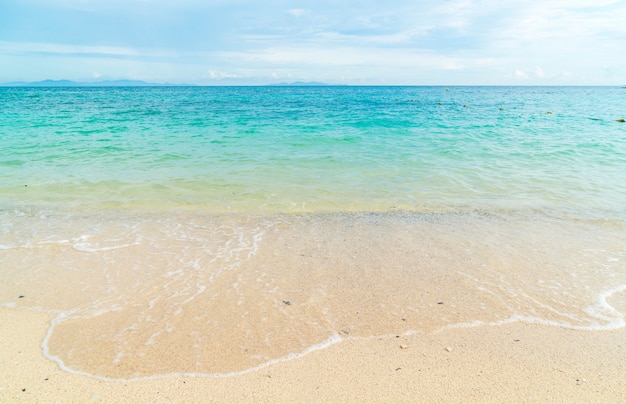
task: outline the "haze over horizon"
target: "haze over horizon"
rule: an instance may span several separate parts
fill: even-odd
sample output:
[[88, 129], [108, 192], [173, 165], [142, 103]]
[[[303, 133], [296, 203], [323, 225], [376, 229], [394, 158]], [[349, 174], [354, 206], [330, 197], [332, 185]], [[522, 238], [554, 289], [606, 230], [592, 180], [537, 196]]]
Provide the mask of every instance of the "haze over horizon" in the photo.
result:
[[619, 85], [626, 83], [626, 60], [621, 49], [626, 40], [626, 2], [607, 0], [544, 1], [430, 0], [409, 3], [391, 0], [383, 4], [369, 0], [357, 2], [301, 1], [280, 1], [266, 4], [242, 0], [181, 0], [177, 1], [157, 0], [5, 0], [0, 5], [0, 82], [55, 80], [65, 79], [84, 82], [123, 79], [205, 85], [242, 85], [316, 81], [332, 84], [415, 85]]

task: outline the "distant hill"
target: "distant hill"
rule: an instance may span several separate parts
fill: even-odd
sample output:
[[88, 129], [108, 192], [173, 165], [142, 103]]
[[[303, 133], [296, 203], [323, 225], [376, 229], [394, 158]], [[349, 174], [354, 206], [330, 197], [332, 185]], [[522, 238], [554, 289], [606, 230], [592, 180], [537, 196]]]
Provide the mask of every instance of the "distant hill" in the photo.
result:
[[135, 87], [178, 86], [189, 86], [186, 84], [154, 83], [147, 82], [140, 80], [109, 80], [89, 82], [79, 82], [68, 80], [51, 80], [47, 80], [32, 82], [20, 82], [0, 83], [0, 86], [11, 87]]

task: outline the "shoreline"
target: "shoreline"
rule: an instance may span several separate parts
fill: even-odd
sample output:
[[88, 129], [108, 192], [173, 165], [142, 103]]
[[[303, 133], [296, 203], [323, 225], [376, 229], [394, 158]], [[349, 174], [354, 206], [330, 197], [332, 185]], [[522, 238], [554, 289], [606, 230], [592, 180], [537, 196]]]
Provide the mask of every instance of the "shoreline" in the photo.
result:
[[[217, 378], [176, 376], [145, 380], [110, 382], [64, 372], [54, 363], [43, 356], [41, 342], [49, 326], [52, 314], [0, 308], [0, 319], [5, 326], [0, 331], [3, 342], [1, 356], [4, 366], [0, 374], [0, 399], [6, 403], [37, 402], [267, 402], [351, 402], [365, 399], [369, 402], [461, 402], [470, 400], [476, 402], [547, 402], [551, 401], [618, 402], [626, 399], [626, 381], [622, 378], [626, 367], [626, 328], [604, 331], [580, 331], [542, 325], [519, 323], [451, 329], [394, 337], [350, 338], [291, 360], [278, 362], [241, 375]], [[621, 298], [620, 307], [626, 304]]]
[[619, 303], [626, 287], [622, 228], [545, 218], [468, 215], [353, 214], [345, 215], [324, 215], [275, 218], [175, 216], [132, 221], [120, 216], [105, 223], [87, 216], [68, 221], [61, 217], [40, 221], [23, 218], [16, 222], [15, 241], [4, 249], [7, 282], [0, 288], [5, 308], [39, 310], [56, 313], [41, 343], [46, 356], [71, 372], [110, 380], [135, 381], [161, 375], [237, 375], [259, 371], [270, 365], [348, 340], [435, 333], [448, 328], [501, 327], [515, 320], [588, 332], [623, 327], [626, 308], [610, 305], [615, 300]]
[[15, 200], [4, 200], [0, 205], [0, 215], [35, 216], [47, 217], [64, 216], [71, 218], [122, 216], [129, 218], [148, 218], [152, 216], [203, 216], [215, 218], [289, 219], [294, 218], [344, 216], [360, 217], [373, 216], [416, 217], [477, 216], [506, 216], [521, 217], [536, 216], [554, 220], [579, 220], [593, 222], [607, 222], [626, 223], [626, 214], [613, 206], [575, 206], [551, 205], [537, 206], [522, 203], [512, 204], [498, 202], [487, 204], [471, 199], [449, 203], [436, 200], [425, 201], [418, 203], [408, 203], [404, 201], [384, 201], [356, 200], [346, 204], [335, 204], [328, 201], [316, 201], [309, 203], [302, 201], [270, 201], [253, 199], [208, 201], [162, 200], [157, 199], [94, 202], [80, 200], [44, 201], [33, 201], [27, 204], [22, 197]]
[[[78, 370], [72, 369], [64, 364], [61, 358], [51, 355], [47, 343], [59, 317], [58, 313], [47, 321], [50, 325], [41, 343], [42, 353], [46, 360], [56, 363], [59, 369], [65, 373], [89, 378], [104, 382], [119, 383], [138, 382], [174, 378], [189, 378], [212, 379], [233, 378], [261, 371], [266, 368], [282, 363], [300, 359], [316, 351], [322, 351], [334, 345], [344, 343], [355, 340], [359, 341], [396, 339], [406, 341], [416, 335], [429, 336], [446, 333], [456, 330], [479, 328], [506, 328], [517, 324], [521, 326], [535, 326], [583, 332], [607, 332], [618, 331], [626, 327], [625, 316], [607, 301], [615, 298], [626, 297], [626, 285], [621, 285], [610, 290], [604, 291], [598, 295], [596, 304], [587, 308], [596, 318], [606, 320], [607, 324], [603, 326], [586, 326], [579, 327], [568, 324], [547, 321], [540, 318], [514, 316], [510, 318], [492, 322], [475, 321], [470, 323], [464, 323], [450, 324], [430, 331], [414, 330], [409, 330], [396, 334], [386, 334], [366, 336], [350, 336], [348, 331], [344, 330], [334, 333], [325, 340], [311, 345], [300, 351], [288, 353], [284, 356], [271, 359], [252, 367], [236, 371], [217, 373], [187, 372], [176, 372], [118, 379], [101, 376]], [[406, 344], [399, 344], [400, 349], [407, 349]], [[602, 315], [603, 312], [612, 314], [612, 318]], [[11, 309], [11, 307], [2, 307], [1, 309]], [[621, 309], [625, 311], [626, 305]]]

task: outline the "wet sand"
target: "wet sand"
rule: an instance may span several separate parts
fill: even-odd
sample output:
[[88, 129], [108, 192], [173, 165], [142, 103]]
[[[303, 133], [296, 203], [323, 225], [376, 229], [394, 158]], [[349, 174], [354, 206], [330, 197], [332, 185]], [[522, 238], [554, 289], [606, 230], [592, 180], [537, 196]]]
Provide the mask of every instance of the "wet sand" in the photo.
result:
[[626, 311], [626, 276], [623, 223], [575, 219], [567, 220], [534, 213], [491, 213], [479, 212], [428, 214], [397, 212], [262, 216], [182, 215], [40, 214], [9, 217], [15, 229], [3, 239], [0, 320], [2, 324], [0, 398], [2, 402], [308, 402], [564, 401], [615, 402], [625, 399], [626, 356], [624, 318]]
[[[49, 327], [50, 315], [2, 308], [0, 312], [0, 337], [3, 342], [0, 348], [0, 401], [7, 403], [27, 403], [82, 402], [86, 403], [195, 402], [227, 403], [238, 402], [407, 402], [624, 402], [626, 398], [626, 330], [622, 328], [610, 331], [579, 331], [547, 326], [518, 323], [447, 330], [410, 336], [361, 339], [349, 339], [297, 359], [268, 366], [260, 370], [232, 377], [214, 378], [169, 377], [150, 380], [108, 382], [64, 372], [43, 356], [40, 344]], [[626, 310], [626, 299], [621, 299], [622, 308]]]

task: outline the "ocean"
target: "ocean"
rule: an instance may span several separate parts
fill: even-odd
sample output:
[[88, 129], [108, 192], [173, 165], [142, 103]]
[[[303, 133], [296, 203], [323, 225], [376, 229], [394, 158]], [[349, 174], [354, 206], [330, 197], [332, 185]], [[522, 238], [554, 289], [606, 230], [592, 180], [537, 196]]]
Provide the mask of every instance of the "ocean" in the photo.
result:
[[340, 87], [222, 87], [0, 88], [0, 306], [13, 310], [43, 311], [51, 315], [51, 326], [41, 345], [45, 355], [67, 371], [109, 380], [127, 380], [175, 375], [218, 377], [252, 371], [277, 361], [290, 360], [349, 338], [376, 338], [517, 321], [585, 330], [623, 328], [626, 305], [626, 127], [626, 89], [613, 87]]

